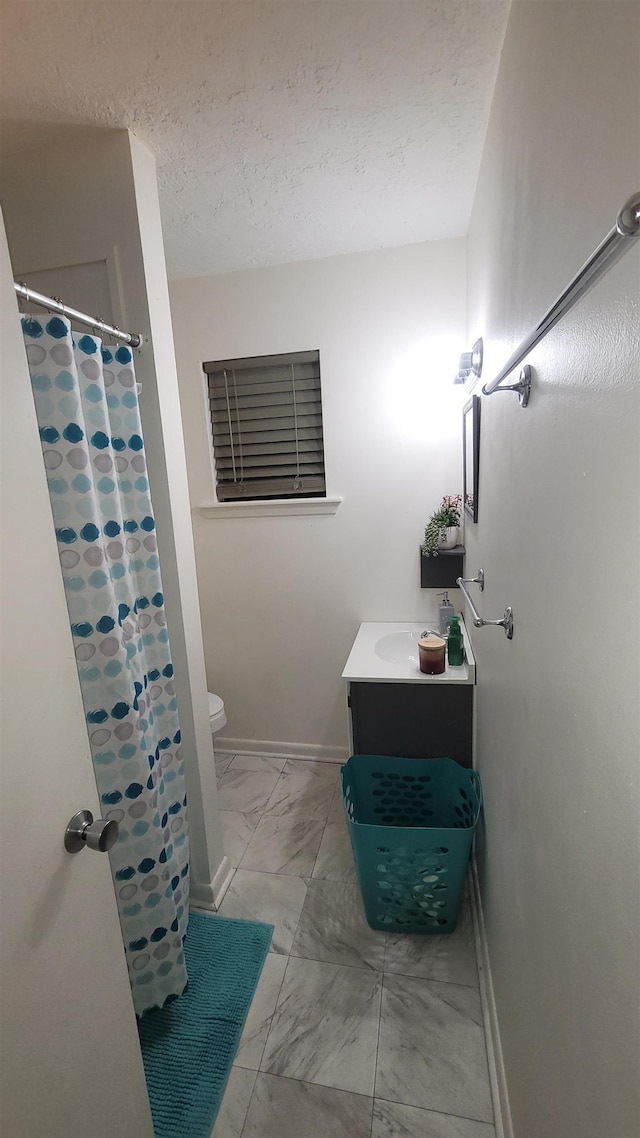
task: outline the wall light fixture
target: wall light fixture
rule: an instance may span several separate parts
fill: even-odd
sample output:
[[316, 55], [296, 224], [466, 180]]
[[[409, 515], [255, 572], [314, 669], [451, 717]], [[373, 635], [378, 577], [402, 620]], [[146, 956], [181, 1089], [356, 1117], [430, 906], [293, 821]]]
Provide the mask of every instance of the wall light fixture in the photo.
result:
[[462, 353], [459, 359], [459, 368], [453, 380], [454, 384], [465, 384], [471, 377], [474, 381], [481, 376], [483, 360], [483, 342], [481, 337], [474, 344], [470, 352]]

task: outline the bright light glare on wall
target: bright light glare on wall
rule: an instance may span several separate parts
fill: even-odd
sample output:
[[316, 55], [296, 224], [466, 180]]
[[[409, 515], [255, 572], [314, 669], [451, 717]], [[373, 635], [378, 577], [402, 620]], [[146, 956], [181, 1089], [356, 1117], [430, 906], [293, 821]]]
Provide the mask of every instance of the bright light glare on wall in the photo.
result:
[[388, 387], [385, 393], [388, 422], [397, 433], [411, 439], [437, 439], [459, 433], [461, 400], [460, 389], [452, 385], [452, 378], [462, 349], [459, 339], [452, 337], [428, 337], [407, 349], [390, 369]]

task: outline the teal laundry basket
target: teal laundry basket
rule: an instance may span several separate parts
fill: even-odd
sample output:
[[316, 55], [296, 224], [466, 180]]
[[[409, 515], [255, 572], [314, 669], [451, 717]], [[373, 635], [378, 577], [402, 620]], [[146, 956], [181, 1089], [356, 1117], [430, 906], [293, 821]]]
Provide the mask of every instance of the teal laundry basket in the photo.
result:
[[474, 832], [483, 800], [480, 776], [449, 758], [413, 759], [355, 754], [341, 768], [341, 788], [355, 862], [368, 925], [377, 930], [418, 934], [447, 934], [456, 928]]

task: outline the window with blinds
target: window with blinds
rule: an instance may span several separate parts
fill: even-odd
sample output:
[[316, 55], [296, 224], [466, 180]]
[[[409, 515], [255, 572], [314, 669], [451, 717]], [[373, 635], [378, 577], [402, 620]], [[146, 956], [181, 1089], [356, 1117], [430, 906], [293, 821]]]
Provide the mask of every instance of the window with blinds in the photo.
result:
[[203, 365], [208, 381], [210, 412], [218, 501], [326, 496], [325, 481], [319, 351], [208, 362]]

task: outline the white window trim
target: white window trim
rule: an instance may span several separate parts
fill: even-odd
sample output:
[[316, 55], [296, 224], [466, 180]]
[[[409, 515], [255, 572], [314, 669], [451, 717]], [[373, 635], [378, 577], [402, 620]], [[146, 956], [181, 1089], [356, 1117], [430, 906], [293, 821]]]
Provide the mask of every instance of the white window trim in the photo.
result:
[[195, 507], [196, 512], [209, 519], [218, 520], [225, 518], [294, 515], [334, 515], [343, 501], [342, 497], [327, 497], [325, 498], [315, 498], [269, 499], [234, 502], [219, 502], [203, 503]]

